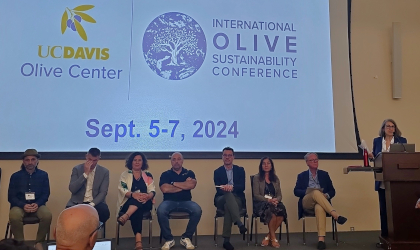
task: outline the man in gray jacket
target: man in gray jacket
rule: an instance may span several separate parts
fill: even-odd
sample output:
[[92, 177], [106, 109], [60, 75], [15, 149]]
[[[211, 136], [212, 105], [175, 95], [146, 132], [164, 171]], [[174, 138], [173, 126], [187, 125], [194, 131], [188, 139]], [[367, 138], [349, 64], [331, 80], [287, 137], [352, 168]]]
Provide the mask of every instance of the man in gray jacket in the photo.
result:
[[99, 220], [104, 223], [109, 219], [110, 215], [109, 209], [105, 201], [109, 185], [109, 170], [97, 164], [100, 158], [100, 150], [97, 148], [91, 148], [86, 155], [86, 163], [77, 165], [73, 168], [70, 182], [69, 189], [72, 194], [70, 199], [66, 207], [70, 207], [79, 204], [89, 204], [97, 210], [99, 216]]

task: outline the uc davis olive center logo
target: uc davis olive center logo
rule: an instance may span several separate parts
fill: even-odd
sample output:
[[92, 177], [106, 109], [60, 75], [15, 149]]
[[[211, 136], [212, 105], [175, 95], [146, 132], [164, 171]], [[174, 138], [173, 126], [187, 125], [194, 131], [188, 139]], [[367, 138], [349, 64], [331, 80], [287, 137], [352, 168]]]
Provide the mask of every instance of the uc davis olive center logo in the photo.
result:
[[168, 12], [157, 17], [148, 25], [143, 38], [143, 53], [147, 64], [155, 73], [163, 78], [170, 80], [181, 80], [187, 78], [195, 73], [200, 68], [204, 61], [206, 53], [206, 40], [204, 32], [198, 23], [192, 18], [185, 14], [177, 12]]
[[73, 9], [69, 9], [67, 6], [62, 16], [61, 23], [61, 33], [64, 34], [67, 29], [68, 28], [69, 28], [73, 31], [77, 31], [77, 32], [81, 38], [85, 41], [87, 41], [87, 35], [81, 23], [83, 21], [81, 20], [92, 23], [96, 23], [96, 20], [89, 15], [84, 12], [93, 8], [94, 8], [94, 5], [81, 5], [76, 7]]

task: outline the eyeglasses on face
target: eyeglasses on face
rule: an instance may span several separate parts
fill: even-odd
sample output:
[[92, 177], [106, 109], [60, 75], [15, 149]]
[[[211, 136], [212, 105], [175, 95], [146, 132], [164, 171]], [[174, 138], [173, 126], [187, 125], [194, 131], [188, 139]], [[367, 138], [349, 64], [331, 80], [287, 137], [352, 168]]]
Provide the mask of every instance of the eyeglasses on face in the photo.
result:
[[320, 160], [316, 159], [312, 159], [307, 161], [311, 162], [318, 162]]
[[88, 236], [90, 237], [96, 232], [102, 228], [104, 224], [102, 224], [104, 223], [99, 221], [99, 226]]
[[224, 154], [221, 156], [226, 157], [233, 157], [233, 154]]
[[396, 127], [393, 125], [386, 125], [385, 128], [389, 129], [393, 129]]

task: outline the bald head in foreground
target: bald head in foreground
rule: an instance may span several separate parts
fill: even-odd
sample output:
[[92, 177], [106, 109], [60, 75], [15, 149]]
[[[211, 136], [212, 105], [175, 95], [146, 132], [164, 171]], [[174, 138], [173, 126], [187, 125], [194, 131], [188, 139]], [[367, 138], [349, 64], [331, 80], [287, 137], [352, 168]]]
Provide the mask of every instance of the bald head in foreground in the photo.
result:
[[86, 204], [81, 204], [66, 209], [62, 211], [57, 220], [56, 228], [54, 231], [54, 236], [56, 239], [56, 250], [89, 250], [93, 249], [96, 242], [99, 225], [99, 219], [98, 214], [95, 208]]

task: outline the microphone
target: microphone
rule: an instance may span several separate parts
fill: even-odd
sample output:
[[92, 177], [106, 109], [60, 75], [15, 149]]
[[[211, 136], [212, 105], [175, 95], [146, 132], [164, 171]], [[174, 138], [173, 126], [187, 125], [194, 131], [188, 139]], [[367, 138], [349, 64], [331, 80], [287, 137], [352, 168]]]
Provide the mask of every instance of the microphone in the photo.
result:
[[398, 143], [402, 145], [405, 153], [406, 151], [407, 153], [404, 143], [400, 143], [402, 142], [400, 141], [398, 136], [395, 135], [395, 131], [393, 134], [394, 134], [394, 142], [397, 141], [398, 141]]

